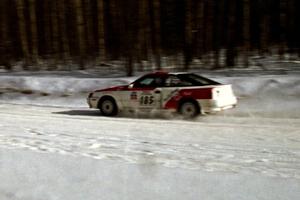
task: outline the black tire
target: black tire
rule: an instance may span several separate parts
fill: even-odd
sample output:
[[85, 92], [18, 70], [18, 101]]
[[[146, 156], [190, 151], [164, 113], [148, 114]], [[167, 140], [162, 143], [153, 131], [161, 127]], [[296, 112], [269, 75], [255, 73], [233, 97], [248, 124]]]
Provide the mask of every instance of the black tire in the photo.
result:
[[118, 108], [116, 103], [114, 99], [110, 97], [103, 97], [100, 101], [98, 105], [98, 107], [100, 110], [100, 111], [103, 116], [116, 116], [118, 113]]
[[193, 118], [199, 115], [200, 113], [200, 108], [197, 102], [190, 100], [186, 101], [183, 101], [180, 105], [179, 109], [179, 113], [185, 117], [186, 118]]

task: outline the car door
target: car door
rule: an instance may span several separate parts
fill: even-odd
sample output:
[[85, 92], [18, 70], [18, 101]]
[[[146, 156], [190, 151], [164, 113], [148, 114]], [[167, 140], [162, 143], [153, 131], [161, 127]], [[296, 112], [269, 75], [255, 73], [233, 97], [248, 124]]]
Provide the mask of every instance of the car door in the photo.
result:
[[160, 85], [162, 84], [162, 79], [159, 77], [153, 76], [147, 76], [143, 77], [130, 85], [129, 88], [130, 93], [129, 94], [128, 106], [132, 109], [137, 109], [143, 111], [150, 111], [156, 109], [160, 109], [161, 107], [161, 89]]
[[181, 98], [180, 91], [183, 89], [185, 89], [193, 86], [192, 83], [185, 81], [181, 79], [175, 75], [169, 75], [165, 80], [163, 85], [161, 97], [162, 101], [161, 106], [162, 104], [162, 108], [166, 108], [166, 104], [168, 104], [168, 102], [172, 100], [173, 102], [174, 100], [176, 101], [180, 99]]

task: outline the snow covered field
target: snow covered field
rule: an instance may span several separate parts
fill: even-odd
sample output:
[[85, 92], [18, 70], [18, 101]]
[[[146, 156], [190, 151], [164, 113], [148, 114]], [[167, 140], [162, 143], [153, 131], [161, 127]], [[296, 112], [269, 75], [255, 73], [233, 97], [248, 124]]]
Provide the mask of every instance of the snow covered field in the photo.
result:
[[0, 74], [0, 167], [0, 199], [44, 200], [53, 199], [150, 199], [234, 199], [238, 200], [247, 199], [287, 199], [291, 200], [300, 199], [300, 77], [298, 72], [285, 74], [272, 72], [263, 76], [258, 73], [248, 76], [240, 72], [225, 76], [220, 73], [207, 73], [208, 76], [225, 83], [232, 83], [239, 100], [238, 108], [213, 115], [201, 116], [192, 121], [181, 120], [177, 117], [130, 116], [123, 114], [115, 118], [107, 118], [99, 115], [98, 110], [89, 110], [85, 102], [85, 97], [88, 91], [112, 85], [130, 82], [133, 78], [98, 78], [87, 75], [83, 76], [54, 75]]

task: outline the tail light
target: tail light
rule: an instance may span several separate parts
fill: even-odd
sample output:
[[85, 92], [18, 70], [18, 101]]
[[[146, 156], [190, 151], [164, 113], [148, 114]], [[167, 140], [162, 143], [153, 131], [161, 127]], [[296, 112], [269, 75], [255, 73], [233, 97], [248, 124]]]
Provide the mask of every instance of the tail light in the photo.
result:
[[212, 91], [212, 99], [217, 99], [221, 96], [220, 92], [221, 93], [219, 88], [213, 88]]
[[232, 87], [231, 85], [223, 85], [212, 89], [212, 95], [213, 99], [226, 98], [228, 98], [234, 96], [233, 92]]

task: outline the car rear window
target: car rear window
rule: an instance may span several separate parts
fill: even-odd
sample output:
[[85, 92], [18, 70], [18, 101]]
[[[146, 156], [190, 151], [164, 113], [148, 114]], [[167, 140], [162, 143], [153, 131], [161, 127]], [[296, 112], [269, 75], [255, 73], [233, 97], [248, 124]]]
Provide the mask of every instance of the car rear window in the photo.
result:
[[191, 84], [192, 85], [188, 85], [186, 84], [182, 86], [197, 86], [214, 85], [219, 85], [221, 84], [217, 82], [207, 78], [200, 76], [196, 74], [178, 74], [177, 76], [182, 82], [186, 82]]

